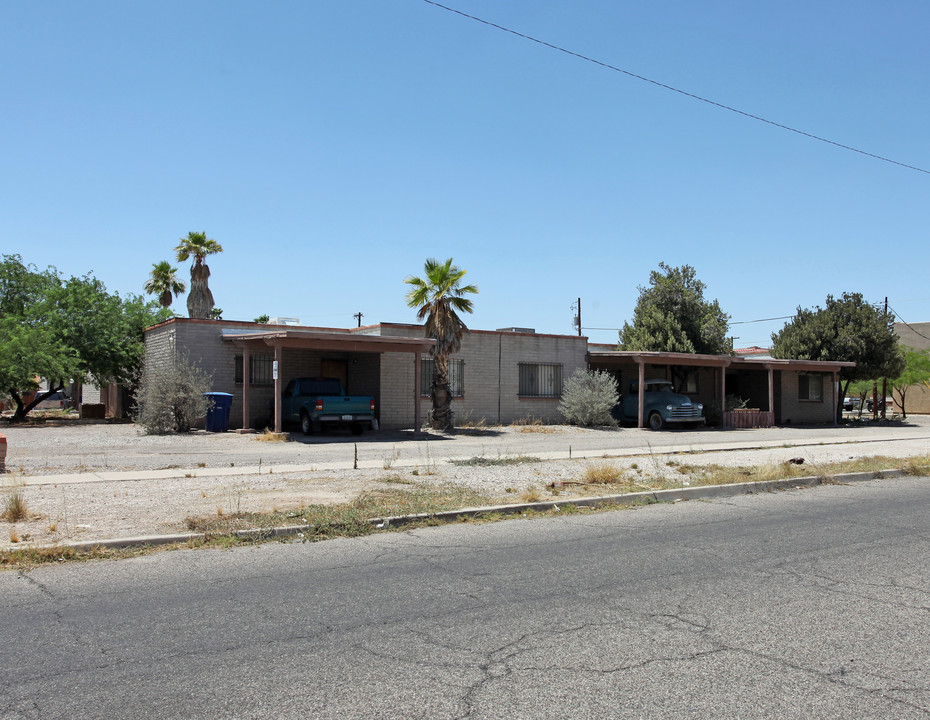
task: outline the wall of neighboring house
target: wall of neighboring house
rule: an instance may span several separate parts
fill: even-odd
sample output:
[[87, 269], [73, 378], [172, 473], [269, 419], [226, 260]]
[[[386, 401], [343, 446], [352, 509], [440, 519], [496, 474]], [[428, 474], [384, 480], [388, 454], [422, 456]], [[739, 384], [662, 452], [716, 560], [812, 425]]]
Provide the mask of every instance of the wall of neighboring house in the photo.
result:
[[[559, 397], [533, 397], [520, 393], [520, 364], [527, 365], [523, 372], [531, 372], [541, 365], [547, 366], [543, 372], [554, 372], [549, 366], [558, 366], [562, 384], [579, 368], [586, 368], [586, 338], [521, 332], [469, 331], [463, 338], [460, 351], [451, 359], [463, 361], [464, 380], [462, 396], [452, 398], [457, 423], [482, 422], [489, 424], [508, 424], [523, 420], [538, 419], [544, 422], [559, 422], [563, 420], [558, 410]], [[411, 355], [389, 354], [384, 356], [381, 366], [381, 389], [383, 397], [413, 397], [415, 367]], [[391, 410], [382, 414], [382, 427], [409, 427], [413, 420], [413, 403], [391, 403]], [[423, 337], [423, 327], [413, 325], [385, 325], [377, 328], [378, 334], [407, 337]], [[421, 377], [422, 413], [424, 422], [432, 405], [428, 397], [430, 378]]]
[[[829, 424], [834, 422], [837, 403], [837, 393], [832, 380], [832, 373], [808, 373], [785, 370], [781, 372], [781, 390], [780, 417], [776, 419], [779, 424]], [[803, 375], [820, 376], [822, 392], [820, 400], [805, 400], [800, 397], [799, 378]]]
[[[901, 345], [918, 350], [930, 350], [930, 322], [914, 323], [906, 325], [900, 322], [894, 324], [894, 331], [899, 336]], [[930, 389], [925, 385], [911, 385], [907, 390], [905, 397], [905, 411], [909, 414], [930, 414]], [[898, 401], [898, 396], [895, 392], [895, 400]]]

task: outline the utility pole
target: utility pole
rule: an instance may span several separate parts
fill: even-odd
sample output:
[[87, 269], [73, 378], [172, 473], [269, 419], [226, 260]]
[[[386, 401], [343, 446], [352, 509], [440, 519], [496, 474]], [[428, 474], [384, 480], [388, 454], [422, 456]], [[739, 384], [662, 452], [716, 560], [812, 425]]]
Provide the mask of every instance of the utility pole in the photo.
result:
[[[882, 383], [881, 416], [883, 420], [887, 420], [886, 411], [886, 379], [884, 376], [882, 379]], [[885, 317], [887, 317], [888, 309], [888, 299], [886, 295], [884, 305], [884, 311]]]
[[356, 318], [358, 322], [357, 327], [361, 328], [361, 322], [363, 315], [363, 313], [359, 312], [355, 314], [352, 316]]
[[581, 315], [581, 299], [580, 296], [577, 300], [577, 305], [573, 305], [573, 309], [577, 310], [576, 311], [576, 315], [573, 319], [573, 324], [577, 329], [578, 335], [580, 338], [582, 334]]

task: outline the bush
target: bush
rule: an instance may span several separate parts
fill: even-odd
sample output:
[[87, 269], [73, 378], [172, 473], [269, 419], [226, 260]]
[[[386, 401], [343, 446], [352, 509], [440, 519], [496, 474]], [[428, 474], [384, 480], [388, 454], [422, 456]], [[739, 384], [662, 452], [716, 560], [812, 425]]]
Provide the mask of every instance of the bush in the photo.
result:
[[559, 410], [569, 423], [585, 426], [607, 425], [615, 426], [616, 422], [610, 413], [619, 400], [617, 379], [606, 371], [578, 369], [564, 384], [562, 399], [559, 404]]
[[212, 377], [185, 356], [175, 356], [173, 360], [156, 364], [146, 360], [135, 396], [137, 407], [135, 420], [144, 427], [147, 433], [154, 434], [189, 431], [196, 421], [204, 418], [212, 401], [202, 395], [212, 389]]

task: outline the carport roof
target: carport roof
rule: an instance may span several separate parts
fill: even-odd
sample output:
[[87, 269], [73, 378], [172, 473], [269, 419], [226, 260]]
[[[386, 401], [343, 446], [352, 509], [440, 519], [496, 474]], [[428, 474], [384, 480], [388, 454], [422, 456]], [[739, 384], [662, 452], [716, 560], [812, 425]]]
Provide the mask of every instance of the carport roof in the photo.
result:
[[822, 361], [744, 357], [724, 355], [711, 355], [650, 351], [614, 351], [588, 350], [588, 361], [600, 361], [606, 363], [628, 361], [646, 364], [722, 367], [738, 367], [748, 369], [761, 369], [790, 370], [816, 372], [834, 372], [846, 367], [855, 367], [855, 362], [839, 361]]
[[261, 346], [356, 352], [381, 353], [390, 352], [428, 352], [435, 344], [435, 340], [428, 338], [411, 338], [337, 332], [315, 331], [277, 328], [273, 330], [255, 331], [239, 331], [227, 329], [222, 331], [222, 339], [231, 341], [237, 345]]

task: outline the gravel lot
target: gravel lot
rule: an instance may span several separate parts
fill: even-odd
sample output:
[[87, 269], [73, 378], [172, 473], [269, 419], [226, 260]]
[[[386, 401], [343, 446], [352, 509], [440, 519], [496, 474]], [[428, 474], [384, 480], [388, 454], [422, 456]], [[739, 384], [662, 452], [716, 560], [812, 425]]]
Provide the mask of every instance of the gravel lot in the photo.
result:
[[[675, 463], [749, 466], [780, 463], [799, 455], [812, 464], [872, 456], [905, 457], [930, 453], [930, 418], [916, 417], [908, 423], [874, 427], [790, 428], [650, 432], [636, 429], [594, 430], [560, 426], [476, 428], [449, 435], [383, 431], [358, 437], [336, 434], [306, 438], [295, 433], [289, 442], [263, 442], [258, 436], [196, 432], [180, 436], [148, 436], [131, 424], [73, 424], [0, 427], [8, 439], [7, 474], [2, 477], [5, 493], [15, 490], [23, 493], [32, 518], [13, 524], [0, 520], [0, 547], [11, 547], [12, 541], [45, 543], [184, 532], [188, 516], [295, 508], [301, 504], [345, 503], [369, 489], [396, 485], [397, 478], [416, 483], [453, 483], [465, 485], [493, 498], [516, 502], [528, 487], [542, 488], [554, 481], [576, 481], [591, 463], [609, 461], [644, 475], [673, 475]], [[522, 456], [530, 459], [518, 465], [460, 466], [449, 461], [473, 458], [496, 459]]]

